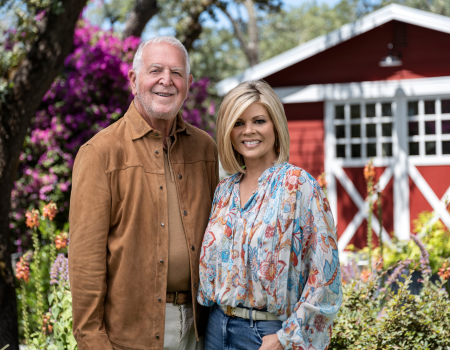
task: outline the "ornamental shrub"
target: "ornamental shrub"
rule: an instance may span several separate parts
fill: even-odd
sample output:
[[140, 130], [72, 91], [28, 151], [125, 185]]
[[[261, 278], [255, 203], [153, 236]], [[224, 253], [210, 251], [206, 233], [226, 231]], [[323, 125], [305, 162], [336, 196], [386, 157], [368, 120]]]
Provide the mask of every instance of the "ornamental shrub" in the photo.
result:
[[[343, 303], [334, 324], [332, 338], [329, 350], [365, 349], [388, 350], [400, 349], [409, 350], [429, 350], [450, 349], [450, 329], [448, 325], [450, 321], [450, 300], [448, 292], [448, 281], [443, 278], [436, 285], [430, 281], [429, 275], [425, 276], [422, 289], [420, 295], [416, 296], [410, 294], [408, 287], [411, 282], [411, 273], [417, 268], [418, 264], [411, 269], [407, 269], [401, 277], [405, 280], [403, 283], [398, 281], [399, 276], [412, 261], [408, 260], [399, 264], [396, 270], [387, 281], [383, 283], [385, 272], [380, 274], [365, 270], [366, 273], [353, 273], [354, 279], [347, 281], [344, 276], [343, 296]], [[393, 281], [400, 285], [397, 293], [390, 292], [390, 285]], [[353, 263], [352, 271], [358, 271]], [[345, 266], [342, 270], [348, 270], [350, 266]], [[350, 276], [349, 272], [342, 275]]]
[[[74, 51], [66, 58], [63, 71], [45, 95], [25, 140], [19, 163], [18, 178], [15, 182], [12, 194], [12, 209], [10, 215], [10, 228], [19, 252], [31, 246], [31, 232], [25, 228], [25, 212], [32, 207], [38, 207], [40, 202], [53, 200], [58, 209], [55, 221], [58, 228], [62, 228], [68, 217], [72, 170], [73, 163], [79, 147], [96, 133], [122, 117], [127, 110], [133, 97], [129, 88], [127, 74], [132, 65], [133, 55], [141, 39], [134, 37], [121, 39], [111, 31], [103, 31], [83, 20], [78, 23], [74, 36]], [[193, 125], [213, 134], [215, 110], [208, 79], [204, 78], [192, 84], [191, 89], [182, 111], [184, 119]]]

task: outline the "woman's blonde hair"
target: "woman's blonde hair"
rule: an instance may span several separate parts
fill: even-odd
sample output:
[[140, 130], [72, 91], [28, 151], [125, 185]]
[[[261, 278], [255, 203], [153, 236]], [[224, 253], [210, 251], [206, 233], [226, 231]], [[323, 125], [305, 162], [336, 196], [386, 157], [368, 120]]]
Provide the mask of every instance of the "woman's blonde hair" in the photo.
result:
[[278, 156], [274, 164], [280, 164], [289, 160], [289, 148], [290, 142], [287, 122], [282, 103], [271, 87], [265, 81], [248, 81], [240, 84], [226, 94], [219, 110], [217, 122], [217, 139], [219, 155], [222, 166], [225, 171], [232, 174], [238, 172], [245, 173], [245, 169], [241, 166], [245, 165], [243, 157], [233, 148], [230, 135], [233, 128], [237, 120], [248, 107], [254, 103], [259, 103], [265, 107], [274, 125], [276, 138], [275, 146]]

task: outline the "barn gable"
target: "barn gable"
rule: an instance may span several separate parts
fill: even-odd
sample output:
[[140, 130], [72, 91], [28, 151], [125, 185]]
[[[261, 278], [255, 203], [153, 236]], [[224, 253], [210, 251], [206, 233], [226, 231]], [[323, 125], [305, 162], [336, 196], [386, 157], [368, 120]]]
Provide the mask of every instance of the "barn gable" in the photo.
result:
[[[393, 42], [401, 45], [393, 50], [405, 49], [401, 35], [406, 33], [406, 48], [416, 41], [419, 49], [421, 45], [425, 45], [425, 50], [421, 52], [425, 56], [429, 54], [430, 45], [439, 50], [440, 55], [444, 50], [446, 55], [450, 55], [450, 45], [442, 46], [442, 40], [446, 41], [450, 40], [446, 35], [450, 34], [450, 18], [395, 4], [391, 4], [353, 23], [349, 23], [338, 29], [285, 52], [246, 70], [241, 74], [223, 80], [216, 85], [219, 94], [223, 95], [242, 81], [264, 79], [273, 83], [273, 87], [344, 82], [382, 80], [375, 77], [393, 73], [377, 69], [379, 73], [373, 75], [373, 79], [365, 79], [361, 77], [350, 81], [346, 74], [343, 80], [338, 80], [336, 69], [331, 69], [332, 80], [322, 77], [322, 81], [313, 79], [285, 81], [280, 79], [297, 72], [298, 64], [307, 61], [305, 67], [310, 69], [308, 59], [330, 50], [338, 57], [329, 56], [330, 60], [324, 60], [321, 65], [315, 66], [314, 74], [318, 74], [330, 64], [334, 67], [340, 62], [331, 62], [333, 58], [341, 60], [344, 66], [348, 64], [347, 68], [361, 63], [366, 64], [371, 62], [376, 64], [371, 69], [376, 68], [378, 60], [387, 53], [387, 44]], [[350, 57], [347, 44], [348, 40], [359, 52], [356, 58]], [[406, 57], [407, 63], [410, 59], [411, 64], [416, 64], [418, 57]], [[425, 76], [442, 76], [445, 74], [435, 73], [425, 73]], [[360, 38], [364, 33], [368, 34], [364, 41]], [[396, 37], [390, 31], [396, 27]], [[419, 40], [411, 40], [417, 34]], [[362, 44], [365, 50], [357, 49]], [[363, 58], [371, 53], [375, 56]], [[302, 74], [307, 74], [309, 70], [304, 70]], [[441, 59], [445, 63], [449, 60]], [[402, 24], [408, 24], [407, 28]], [[433, 38], [429, 38], [430, 33]], [[351, 39], [356, 39], [353, 43]], [[372, 45], [371, 40], [375, 40]], [[289, 68], [294, 68], [291, 72]], [[413, 55], [421, 54], [418, 52]], [[344, 72], [348, 73], [348, 69]]]

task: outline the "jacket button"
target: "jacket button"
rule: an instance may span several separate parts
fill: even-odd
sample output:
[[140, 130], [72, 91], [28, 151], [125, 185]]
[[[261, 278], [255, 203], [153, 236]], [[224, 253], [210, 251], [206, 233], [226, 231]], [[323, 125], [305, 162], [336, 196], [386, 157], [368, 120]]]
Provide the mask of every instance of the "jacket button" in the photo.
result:
[[178, 176], [179, 179], [182, 179], [182, 175], [180, 173]]
[[195, 283], [194, 286], [196, 289], [198, 287], [198, 283]]
[[163, 260], [161, 258], [160, 263], [163, 263]]
[[161, 226], [164, 226], [164, 223], [161, 223]]
[[191, 246], [191, 250], [194, 251], [195, 251], [195, 247], [193, 246]]
[[186, 217], [187, 215], [187, 211], [183, 211], [183, 213]]
[[163, 189], [163, 186], [158, 187], [161, 189]]
[[161, 298], [159, 296], [158, 301], [161, 301]]
[[156, 338], [159, 339], [159, 335], [157, 333]]
[[157, 150], [154, 152], [157, 154], [159, 154], [159, 151]]

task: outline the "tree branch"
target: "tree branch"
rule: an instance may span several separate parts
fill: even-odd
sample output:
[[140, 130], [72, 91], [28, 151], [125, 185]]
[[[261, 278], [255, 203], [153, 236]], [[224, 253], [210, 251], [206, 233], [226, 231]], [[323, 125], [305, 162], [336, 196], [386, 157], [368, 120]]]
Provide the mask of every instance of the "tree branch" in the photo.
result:
[[248, 25], [247, 23], [248, 31], [248, 38], [249, 36], [248, 48], [251, 58], [249, 61], [251, 67], [259, 63], [259, 48], [258, 31], [257, 22], [254, 5], [254, 0], [245, 0], [244, 4], [247, 10], [249, 16]]
[[247, 25], [249, 39], [246, 43], [245, 34], [240, 27], [238, 21], [231, 16], [226, 7], [219, 7], [222, 11], [228, 18], [233, 26], [234, 32], [246, 57], [248, 62], [251, 67], [259, 63], [259, 47], [258, 43], [257, 22], [254, 8], [254, 4], [253, 0], [246, 0], [244, 4], [248, 12], [249, 18]]
[[191, 50], [194, 42], [198, 39], [201, 34], [203, 30], [202, 26], [199, 20], [201, 14], [209, 9], [213, 5], [214, 1], [212, 0], [205, 0], [200, 2], [195, 6], [191, 6], [188, 10], [188, 16], [182, 20], [183, 22], [182, 28], [178, 30], [176, 35], [184, 45], [187, 51]]
[[244, 37], [244, 33], [242, 31], [239, 27], [238, 22], [230, 15], [226, 9], [220, 8], [223, 12], [229, 19], [233, 27], [235, 35], [239, 42], [243, 51], [246, 56], [249, 63], [251, 58], [249, 54], [249, 49], [246, 42]]
[[157, 0], [136, 0], [132, 10], [129, 15], [128, 19], [126, 21], [125, 25], [125, 29], [123, 33], [124, 38], [132, 36], [140, 37], [145, 27], [148, 22], [159, 10]]

